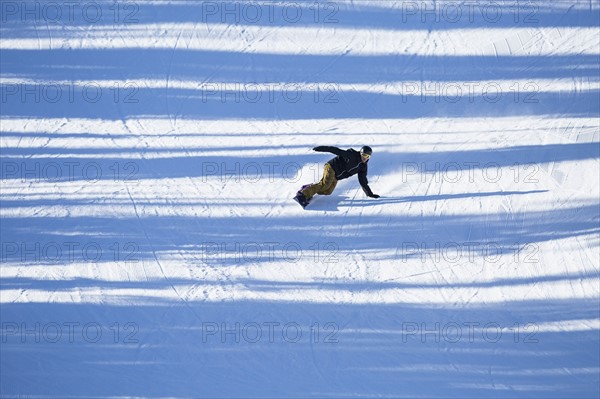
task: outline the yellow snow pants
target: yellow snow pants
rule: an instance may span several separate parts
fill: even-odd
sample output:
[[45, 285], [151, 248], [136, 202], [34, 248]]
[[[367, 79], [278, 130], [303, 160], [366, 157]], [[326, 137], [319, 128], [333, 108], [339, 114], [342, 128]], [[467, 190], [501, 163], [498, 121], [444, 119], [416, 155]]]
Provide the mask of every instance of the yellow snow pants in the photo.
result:
[[302, 194], [305, 196], [306, 200], [310, 200], [315, 194], [326, 195], [330, 195], [334, 190], [337, 184], [337, 180], [334, 171], [330, 165], [327, 162], [324, 167], [323, 177], [319, 182], [311, 185], [302, 190]]

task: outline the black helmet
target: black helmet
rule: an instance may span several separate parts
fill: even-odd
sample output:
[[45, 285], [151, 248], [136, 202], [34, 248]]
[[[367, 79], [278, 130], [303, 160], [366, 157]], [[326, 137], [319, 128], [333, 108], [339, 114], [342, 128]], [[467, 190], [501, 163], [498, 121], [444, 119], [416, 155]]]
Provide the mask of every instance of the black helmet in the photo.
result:
[[372, 148], [368, 146], [363, 146], [362, 148], [361, 146], [360, 152], [361, 154], [365, 154], [372, 155]]

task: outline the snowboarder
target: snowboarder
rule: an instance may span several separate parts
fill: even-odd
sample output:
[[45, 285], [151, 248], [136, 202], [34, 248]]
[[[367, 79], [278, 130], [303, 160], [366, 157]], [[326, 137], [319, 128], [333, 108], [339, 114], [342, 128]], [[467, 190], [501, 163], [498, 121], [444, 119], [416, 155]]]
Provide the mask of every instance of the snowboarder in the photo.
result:
[[358, 180], [363, 190], [368, 197], [375, 198], [381, 197], [373, 193], [368, 184], [367, 175], [367, 164], [372, 154], [372, 149], [368, 146], [362, 146], [359, 152], [351, 148], [346, 150], [331, 146], [317, 146], [312, 149], [318, 152], [329, 152], [338, 155], [326, 163], [324, 167], [324, 171], [322, 179], [317, 183], [303, 186], [294, 198], [301, 206], [306, 207], [315, 194], [330, 195], [334, 190], [338, 181], [354, 175], [358, 173]]

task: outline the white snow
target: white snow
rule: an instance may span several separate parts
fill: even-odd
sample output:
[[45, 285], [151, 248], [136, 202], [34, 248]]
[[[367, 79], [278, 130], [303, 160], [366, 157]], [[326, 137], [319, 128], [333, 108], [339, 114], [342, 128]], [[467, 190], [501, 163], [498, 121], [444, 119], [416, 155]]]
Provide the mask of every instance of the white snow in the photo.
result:
[[[2, 2], [0, 34], [1, 148], [0, 397], [207, 397], [212, 398], [437, 397], [591, 397], [600, 397], [600, 5], [594, 1], [516, 2], [275, 1], [239, 2], [223, 1], [46, 2]], [[317, 196], [305, 211], [291, 199], [301, 185], [318, 181], [331, 155], [311, 151], [317, 144], [357, 149], [366, 143], [375, 149], [369, 164], [369, 184], [381, 199], [366, 198], [355, 177], [340, 181], [332, 196]]]

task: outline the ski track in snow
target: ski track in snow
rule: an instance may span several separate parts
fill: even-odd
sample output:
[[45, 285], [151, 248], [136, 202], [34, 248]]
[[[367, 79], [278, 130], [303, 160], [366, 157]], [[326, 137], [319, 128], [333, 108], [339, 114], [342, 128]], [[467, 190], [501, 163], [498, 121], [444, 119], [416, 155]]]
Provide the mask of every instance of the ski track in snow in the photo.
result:
[[[101, 21], [24, 21], [4, 7], [0, 63], [2, 176], [1, 205], [2, 260], [0, 294], [2, 330], [0, 396], [66, 397], [600, 397], [600, 165], [598, 4], [574, 1], [522, 6], [519, 16], [504, 2], [477, 3], [501, 7], [503, 18], [493, 23], [478, 14], [470, 21], [435, 20], [405, 2], [352, 1], [332, 3], [257, 2], [266, 17], [258, 22], [221, 20], [222, 2], [99, 3], [105, 13]], [[364, 143], [375, 148], [369, 164], [369, 184], [380, 200], [366, 198], [354, 177], [339, 182], [332, 196], [317, 196], [304, 211], [291, 198], [301, 185], [318, 181], [330, 155], [311, 151], [317, 144], [359, 149]], [[286, 4], [303, 10], [299, 23], [280, 19]], [[112, 19], [115, 5], [121, 6], [119, 18], [135, 14], [139, 21], [122, 25]], [[82, 101], [82, 90], [92, 86], [103, 93], [97, 101]], [[55, 86], [69, 87], [56, 102], [47, 99]], [[486, 97], [492, 88], [503, 91], [495, 102]], [[292, 88], [301, 88], [302, 98], [290, 100]], [[90, 338], [89, 326], [101, 329], [101, 337]], [[425, 6], [442, 8], [450, 3], [435, 1]], [[35, 96], [28, 88], [43, 87]], [[337, 23], [323, 22], [334, 14]]]

